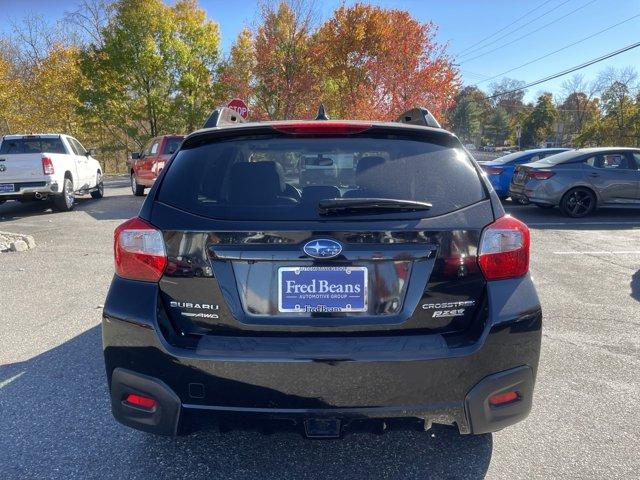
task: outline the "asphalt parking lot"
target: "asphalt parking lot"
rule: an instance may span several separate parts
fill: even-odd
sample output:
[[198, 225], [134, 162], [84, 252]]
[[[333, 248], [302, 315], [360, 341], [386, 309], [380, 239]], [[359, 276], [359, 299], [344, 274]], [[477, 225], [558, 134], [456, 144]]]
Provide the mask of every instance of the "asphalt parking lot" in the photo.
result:
[[112, 233], [116, 225], [136, 214], [142, 200], [131, 195], [126, 179], [108, 181], [104, 200], [80, 199], [74, 212], [53, 214], [45, 205], [10, 202], [0, 206], [0, 230], [32, 234], [38, 246], [29, 252], [0, 254], [0, 477], [4, 479], [45, 478], [172, 478], [267, 479], [374, 478], [404, 479], [447, 478], [639, 478], [638, 440], [640, 435], [640, 218], [637, 211], [602, 211], [584, 220], [567, 219], [554, 210], [546, 212], [535, 207], [509, 205], [509, 211], [532, 227], [532, 271], [543, 306], [545, 318], [541, 359], [532, 415], [524, 422], [493, 435], [460, 436], [451, 428], [435, 428], [428, 433], [394, 432], [383, 435], [355, 434], [338, 441], [311, 441], [295, 434], [279, 433], [269, 436], [251, 432], [207, 432], [174, 439], [156, 437], [120, 426], [111, 418], [102, 358], [100, 331], [101, 308], [112, 276]]

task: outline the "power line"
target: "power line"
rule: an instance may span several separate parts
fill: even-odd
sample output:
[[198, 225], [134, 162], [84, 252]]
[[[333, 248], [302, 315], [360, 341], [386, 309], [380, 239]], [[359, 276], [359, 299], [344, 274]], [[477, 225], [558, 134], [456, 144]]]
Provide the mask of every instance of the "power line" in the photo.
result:
[[541, 30], [559, 21], [588, 6], [592, 4], [598, 0], [590, 0], [590, 1], [562, 16], [546, 24], [511, 41], [501, 45], [493, 49], [480, 54], [476, 56], [462, 61], [459, 65], [469, 62], [487, 55], [508, 46]]
[[548, 53], [528, 62], [518, 66], [510, 69], [492, 77], [481, 80], [476, 83], [476, 85], [493, 80], [497, 78], [501, 77], [506, 74], [514, 71], [543, 59], [574, 46], [592, 38], [621, 25], [634, 19], [640, 17], [640, 14], [637, 14], [618, 23], [614, 25], [608, 27], [570, 44], [556, 50], [552, 52]]
[[[488, 43], [482, 46], [476, 45], [465, 50], [466, 53], [460, 52], [459, 55], [462, 56], [467, 56], [483, 49], [514, 33], [514, 31], [510, 31]], [[554, 11], [572, 0], [566, 0], [561, 3], [529, 21], [529, 23], [532, 23]], [[546, 2], [536, 8], [539, 8], [549, 2]], [[512, 24], [508, 26], [501, 30], [502, 31], [508, 27], [513, 25], [514, 21]], [[525, 15], [519, 18], [523, 18]], [[534, 10], [531, 10], [529, 13]]]
[[482, 39], [475, 44], [466, 48], [457, 54], [461, 55], [465, 52], [476, 49], [480, 44], [489, 39], [502, 32], [518, 22], [527, 16], [531, 13], [549, 3], [554, 0], [547, 0], [530, 10], [507, 25], [490, 35]]
[[581, 64], [541, 79], [535, 81], [518, 88], [509, 91], [503, 92], [487, 97], [489, 99], [496, 98], [500, 96], [524, 90], [531, 87], [577, 71], [602, 61], [638, 47], [640, 46], [640, 42], [631, 44], [618, 50], [614, 51]]

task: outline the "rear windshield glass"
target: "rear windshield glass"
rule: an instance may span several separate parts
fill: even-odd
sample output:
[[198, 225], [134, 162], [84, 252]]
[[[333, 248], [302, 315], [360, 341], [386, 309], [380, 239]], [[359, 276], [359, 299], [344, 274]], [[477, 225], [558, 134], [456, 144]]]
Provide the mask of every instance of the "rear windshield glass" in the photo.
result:
[[500, 163], [501, 164], [505, 164], [518, 159], [520, 158], [528, 155], [528, 153], [522, 152], [515, 152], [492, 160], [492, 163], [496, 164]]
[[66, 153], [64, 146], [60, 138], [39, 138], [4, 139], [0, 145], [0, 154], [18, 154], [41, 153]]
[[[355, 137], [343, 138], [296, 138], [276, 136], [238, 138], [206, 144], [178, 152], [166, 175], [159, 192], [159, 201], [189, 212], [213, 218], [241, 220], [316, 220], [323, 218], [317, 209], [321, 200], [341, 198], [378, 198], [408, 200], [432, 203], [429, 211], [382, 213], [379, 217], [409, 218], [437, 216], [468, 206], [485, 198], [484, 186], [464, 149], [414, 139]], [[362, 212], [351, 212], [346, 217], [363, 216]], [[379, 212], [368, 212], [367, 216], [375, 215]]]
[[164, 149], [165, 150], [161, 153], [171, 155], [177, 151], [182, 141], [182, 138], [168, 138], [165, 143]]
[[581, 156], [581, 153], [574, 150], [570, 150], [553, 155], [551, 155], [542, 159], [537, 162], [538, 163], [549, 165], [556, 165], [565, 162], [573, 160]]

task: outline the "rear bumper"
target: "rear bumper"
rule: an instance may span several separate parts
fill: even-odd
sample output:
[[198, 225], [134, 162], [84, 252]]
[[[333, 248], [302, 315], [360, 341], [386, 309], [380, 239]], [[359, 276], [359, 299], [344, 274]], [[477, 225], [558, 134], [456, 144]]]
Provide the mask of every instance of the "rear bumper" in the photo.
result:
[[[525, 365], [487, 376], [478, 382], [465, 396], [462, 403], [454, 402], [449, 405], [435, 404], [404, 405], [376, 407], [324, 408], [265, 408], [235, 407], [184, 403], [172, 389], [160, 380], [121, 368], [116, 368], [112, 373], [110, 394], [113, 415], [121, 423], [127, 426], [159, 435], [176, 435], [185, 416], [202, 416], [227, 422], [240, 417], [279, 420], [287, 420], [293, 425], [302, 426], [308, 419], [337, 419], [345, 424], [366, 419], [414, 418], [423, 420], [426, 430], [434, 423], [456, 425], [461, 433], [480, 434], [494, 432], [523, 420], [531, 411], [534, 380], [533, 368]], [[123, 400], [131, 393], [153, 397], [157, 402], [152, 410], [146, 410], [129, 405]], [[516, 389], [520, 396], [519, 401], [497, 407], [491, 406], [488, 401], [489, 396]]]
[[[502, 298], [500, 290], [490, 294], [490, 301], [503, 306], [492, 324], [487, 324], [474, 343], [461, 343], [438, 334], [386, 337], [243, 337], [215, 336], [203, 337], [193, 349], [175, 347], [165, 340], [155, 319], [157, 305], [154, 300], [145, 301], [145, 292], [157, 295], [155, 287], [118, 279], [107, 298], [103, 320], [103, 338], [106, 369], [110, 386], [113, 414], [118, 421], [132, 427], [159, 434], [174, 435], [185, 416], [254, 416], [290, 420], [299, 424], [306, 419], [337, 418], [341, 420], [411, 418], [422, 419], [427, 429], [432, 423], [456, 425], [461, 433], [484, 433], [498, 430], [523, 419], [529, 412], [540, 347], [541, 315], [539, 309], [516, 315], [511, 308], [522, 307], [522, 294], [532, 286], [526, 277], [516, 289], [518, 301]], [[128, 393], [152, 396], [159, 402], [157, 412], [143, 412], [122, 402]], [[494, 409], [488, 405], [488, 397], [514, 387], [521, 395], [518, 402]], [[139, 301], [120, 303], [120, 288], [125, 289]]]
[[545, 205], [558, 205], [561, 195], [552, 188], [552, 182], [541, 183], [537, 181], [529, 181], [524, 185], [519, 185], [511, 183], [509, 187], [509, 194], [512, 199], [526, 203], [533, 203]]
[[15, 191], [13, 192], [0, 192], [0, 199], [5, 200], [31, 198], [35, 198], [36, 194], [43, 195], [48, 195], [57, 194], [60, 192], [60, 188], [57, 182], [53, 181], [41, 181], [37, 182], [19, 182], [13, 183]]

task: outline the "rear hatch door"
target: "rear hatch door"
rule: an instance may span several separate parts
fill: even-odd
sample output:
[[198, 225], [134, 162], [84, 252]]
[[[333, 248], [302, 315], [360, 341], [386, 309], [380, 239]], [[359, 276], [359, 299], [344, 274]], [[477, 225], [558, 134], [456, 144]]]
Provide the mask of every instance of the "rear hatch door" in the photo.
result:
[[[485, 282], [476, 263], [481, 230], [495, 218], [479, 173], [454, 138], [441, 133], [372, 131], [335, 137], [312, 135], [288, 135], [271, 131], [258, 135], [241, 135], [225, 138], [188, 140], [164, 173], [149, 220], [163, 231], [169, 262], [160, 284], [162, 305], [171, 324], [182, 334], [270, 332], [274, 334], [417, 332], [466, 330], [483, 309]], [[349, 155], [353, 156], [352, 183], [305, 185], [300, 184], [300, 160], [313, 153], [328, 158]], [[332, 208], [320, 208], [328, 201]]]

